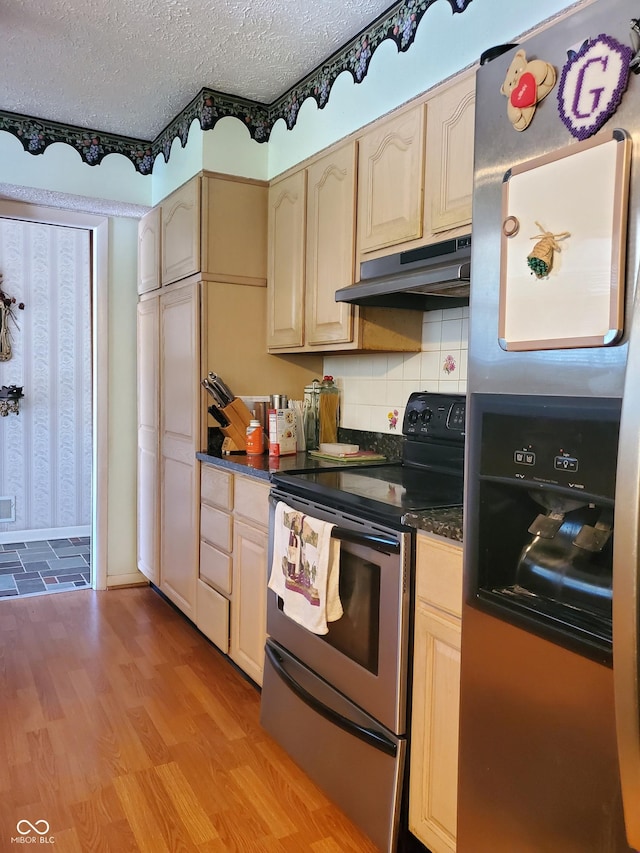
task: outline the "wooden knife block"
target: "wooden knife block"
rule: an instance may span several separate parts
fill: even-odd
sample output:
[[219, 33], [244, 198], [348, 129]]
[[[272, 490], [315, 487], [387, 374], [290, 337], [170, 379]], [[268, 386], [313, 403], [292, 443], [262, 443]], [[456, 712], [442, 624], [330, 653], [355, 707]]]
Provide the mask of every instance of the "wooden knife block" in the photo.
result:
[[246, 428], [249, 424], [252, 418], [252, 414], [244, 403], [240, 398], [236, 397], [225, 407], [220, 410], [229, 420], [229, 425], [221, 428], [222, 434], [233, 443], [234, 449], [241, 452], [246, 450]]

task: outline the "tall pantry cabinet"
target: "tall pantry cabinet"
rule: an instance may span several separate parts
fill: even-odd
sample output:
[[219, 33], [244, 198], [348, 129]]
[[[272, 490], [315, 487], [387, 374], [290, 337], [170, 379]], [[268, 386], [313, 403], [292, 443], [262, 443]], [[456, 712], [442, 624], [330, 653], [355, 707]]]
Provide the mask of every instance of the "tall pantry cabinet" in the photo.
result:
[[[209, 636], [229, 636], [224, 624], [212, 625], [220, 610], [208, 564], [200, 567], [200, 464], [195, 454], [206, 446], [206, 429], [215, 422], [206, 411], [210, 401], [199, 383], [210, 369], [222, 376], [236, 395], [263, 395], [276, 388], [287, 394], [297, 395], [321, 370], [321, 358], [306, 356], [306, 363], [267, 354], [266, 331], [267, 182], [203, 171], [181, 186], [141, 219], [139, 227], [138, 384], [138, 569]], [[252, 628], [247, 594], [242, 599], [242, 612], [232, 611], [247, 672], [252, 652], [245, 654]], [[257, 551], [247, 544], [233, 561], [234, 577], [243, 573], [243, 554], [257, 565]], [[204, 540], [210, 534], [204, 524]], [[211, 502], [204, 491], [204, 503]]]
[[195, 614], [197, 547], [197, 519], [199, 495], [195, 455], [199, 447], [200, 402], [198, 381], [200, 350], [199, 284], [189, 280], [163, 287], [161, 277], [161, 210], [157, 207], [141, 219], [139, 227], [138, 257], [140, 294], [137, 311], [138, 359], [138, 569], [156, 585], [191, 619]]

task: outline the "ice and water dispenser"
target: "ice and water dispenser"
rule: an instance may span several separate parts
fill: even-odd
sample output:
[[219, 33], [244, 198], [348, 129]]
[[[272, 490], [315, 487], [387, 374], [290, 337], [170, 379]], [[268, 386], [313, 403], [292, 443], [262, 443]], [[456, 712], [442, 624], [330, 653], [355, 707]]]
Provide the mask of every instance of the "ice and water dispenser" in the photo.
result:
[[467, 486], [468, 539], [467, 602], [575, 650], [604, 661], [611, 660], [612, 557], [613, 516], [620, 401], [612, 399], [477, 395], [472, 408]]

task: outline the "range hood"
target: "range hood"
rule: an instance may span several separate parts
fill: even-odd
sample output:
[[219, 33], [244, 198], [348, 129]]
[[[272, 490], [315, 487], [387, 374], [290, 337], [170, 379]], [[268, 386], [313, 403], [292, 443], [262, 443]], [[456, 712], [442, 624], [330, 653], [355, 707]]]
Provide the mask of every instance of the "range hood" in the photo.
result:
[[470, 259], [471, 255], [471, 236], [467, 235], [427, 246], [363, 262], [360, 271], [360, 282], [337, 290], [335, 296], [336, 302], [346, 302], [357, 305], [430, 310], [438, 308], [456, 307], [469, 304]]

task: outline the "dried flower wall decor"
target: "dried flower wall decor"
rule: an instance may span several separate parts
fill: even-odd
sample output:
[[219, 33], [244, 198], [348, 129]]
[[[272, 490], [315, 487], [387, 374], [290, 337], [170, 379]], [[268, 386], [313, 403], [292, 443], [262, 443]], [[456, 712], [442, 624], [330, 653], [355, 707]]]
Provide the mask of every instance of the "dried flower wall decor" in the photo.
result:
[[[15, 307], [24, 311], [24, 302], [16, 303], [15, 297], [9, 297], [0, 287], [0, 361], [8, 361], [12, 355], [9, 320], [13, 321], [14, 325], [18, 328], [15, 313]], [[0, 273], [0, 285], [2, 281], [2, 276]]]

